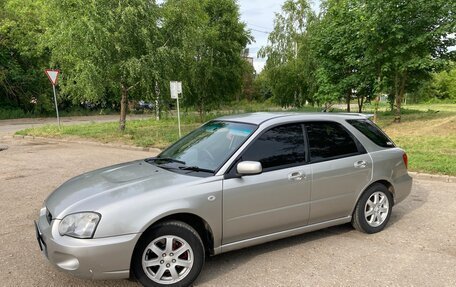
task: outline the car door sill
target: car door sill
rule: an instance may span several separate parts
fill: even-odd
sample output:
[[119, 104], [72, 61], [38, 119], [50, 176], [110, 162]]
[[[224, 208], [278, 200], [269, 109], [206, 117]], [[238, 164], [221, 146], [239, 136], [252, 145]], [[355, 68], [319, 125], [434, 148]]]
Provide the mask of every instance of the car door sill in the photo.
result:
[[301, 234], [325, 228], [350, 222], [351, 220], [351, 216], [347, 216], [349, 217], [345, 217], [323, 222], [291, 229], [270, 234], [260, 236], [239, 241], [222, 245], [220, 249], [220, 253], [223, 253], [247, 247], [260, 244], [267, 242], [276, 240]]

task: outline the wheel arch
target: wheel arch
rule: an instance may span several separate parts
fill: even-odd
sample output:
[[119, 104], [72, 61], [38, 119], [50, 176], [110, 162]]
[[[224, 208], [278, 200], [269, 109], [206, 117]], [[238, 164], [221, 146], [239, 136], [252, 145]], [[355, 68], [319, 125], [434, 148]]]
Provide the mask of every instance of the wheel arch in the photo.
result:
[[195, 214], [191, 213], [177, 213], [168, 215], [160, 219], [148, 227], [145, 232], [152, 228], [156, 225], [162, 222], [174, 220], [183, 222], [191, 226], [197, 231], [201, 238], [203, 242], [206, 253], [210, 255], [214, 255], [214, 238], [212, 229], [206, 220]]
[[356, 208], [356, 206], [361, 197], [369, 188], [375, 184], [381, 184], [385, 186], [388, 190], [393, 198], [393, 201], [392, 206], [394, 206], [395, 194], [394, 186], [388, 180], [384, 179], [380, 179], [371, 183], [364, 188], [362, 192], [359, 193], [357, 198], [351, 211], [350, 215], [354, 216], [353, 215], [353, 214]]
[[135, 248], [138, 243], [145, 234], [146, 234], [158, 224], [168, 221], [180, 221], [185, 223], [189, 225], [197, 231], [203, 243], [206, 253], [210, 255], [214, 255], [214, 237], [212, 229], [205, 219], [195, 214], [187, 212], [177, 212], [175, 213], [169, 214], [163, 217], [159, 218], [153, 222], [143, 231], [141, 236], [135, 244]]

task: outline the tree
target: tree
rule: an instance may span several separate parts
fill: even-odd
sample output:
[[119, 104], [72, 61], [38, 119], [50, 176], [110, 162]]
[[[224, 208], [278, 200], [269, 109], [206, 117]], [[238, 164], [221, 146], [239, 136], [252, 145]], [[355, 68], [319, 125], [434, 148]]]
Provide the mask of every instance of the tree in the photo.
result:
[[241, 92], [237, 95], [236, 99], [239, 103], [240, 99], [239, 97], [242, 93], [243, 98], [247, 100], [247, 101], [251, 101], [254, 99], [255, 95], [255, 89], [254, 84], [256, 73], [255, 69], [254, 68], [251, 63], [244, 59], [245, 60], [241, 62], [243, 72], [242, 77], [242, 87]]
[[245, 24], [240, 21], [239, 7], [234, 0], [225, 0], [221, 1], [209, 0], [200, 1], [196, 0], [169, 0], [163, 3], [163, 30], [166, 40], [174, 55], [170, 62], [170, 73], [164, 73], [175, 79], [179, 79], [183, 81], [184, 96], [183, 101], [184, 105], [196, 107], [201, 117], [208, 110], [221, 104], [232, 100], [240, 93], [245, 66], [243, 65], [242, 52], [247, 44], [251, 39], [250, 34], [246, 31]]
[[370, 0], [361, 3], [369, 16], [366, 22], [364, 32], [369, 44], [366, 48], [366, 58], [371, 61], [371, 67], [375, 67], [377, 75], [376, 88], [378, 96], [383, 91], [391, 91], [394, 98], [396, 115], [394, 120], [399, 123], [401, 119], [401, 104], [406, 92], [416, 89], [415, 83], [430, 76], [432, 72], [440, 70], [452, 53], [447, 49], [456, 44], [456, 40], [449, 36], [455, 32], [455, 26], [456, 4], [452, 1], [438, 0], [434, 1], [418, 0], [414, 1], [394, 0], [390, 1]]
[[300, 60], [300, 55], [310, 55], [308, 46], [306, 40], [306, 31], [309, 24], [315, 17], [310, 7], [310, 4], [305, 0], [286, 0], [282, 7], [282, 13], [277, 13], [274, 22], [274, 28], [268, 37], [268, 45], [261, 48], [258, 54], [261, 57], [267, 57], [265, 72], [269, 81], [276, 102], [283, 106], [295, 105], [298, 106], [302, 105], [305, 100], [309, 98], [309, 90], [306, 79], [310, 78], [312, 72], [308, 63]]
[[442, 71], [438, 73], [433, 75], [432, 80], [432, 87], [435, 92], [434, 96], [438, 99], [444, 100], [448, 100], [456, 102], [456, 66], [453, 64], [451, 69]]
[[319, 72], [317, 78], [318, 88], [316, 97], [332, 102], [344, 99], [346, 103], [348, 112], [350, 112], [350, 104], [352, 99], [356, 97], [358, 101], [358, 111], [362, 113], [362, 108], [366, 98], [370, 98], [372, 95], [374, 82], [372, 76], [370, 59], [365, 54], [366, 48], [369, 44], [367, 38], [363, 33], [365, 29], [367, 14], [361, 1], [353, 0], [331, 0], [323, 3], [323, 17], [318, 23], [315, 34], [313, 33], [312, 41], [313, 47], [317, 54]]
[[19, 0], [0, 0], [0, 101], [3, 105], [21, 108], [24, 111], [31, 112], [35, 110], [35, 106], [42, 112], [46, 112], [51, 108], [50, 93], [44, 93], [50, 89], [46, 78], [43, 72], [46, 67], [49, 56], [48, 52], [44, 47], [39, 45], [39, 39], [44, 29], [41, 16], [45, 13], [43, 6], [43, 1]]
[[111, 91], [119, 94], [119, 101], [121, 106], [119, 129], [123, 131], [125, 126], [129, 94], [147, 94], [154, 89], [154, 82], [150, 80], [157, 76], [157, 52], [164, 44], [158, 28], [159, 12], [158, 6], [153, 1], [131, 0], [120, 1], [100, 0], [80, 1], [64, 0], [53, 0], [48, 2], [53, 12], [48, 18], [48, 27], [45, 39], [52, 51], [52, 62], [63, 71], [62, 92], [71, 95], [75, 101], [84, 100], [90, 100], [95, 101]]
[[188, 73], [189, 77], [190, 95], [187, 99], [187, 103], [196, 106], [201, 116], [208, 108], [219, 106], [221, 103], [230, 101], [240, 92], [242, 84], [243, 64], [242, 52], [251, 39], [250, 35], [245, 28], [245, 24], [240, 21], [239, 9], [235, 1], [231, 0], [207, 0], [203, 2], [203, 9], [207, 16], [206, 23], [203, 27], [200, 40], [196, 47], [192, 62], [190, 63]]

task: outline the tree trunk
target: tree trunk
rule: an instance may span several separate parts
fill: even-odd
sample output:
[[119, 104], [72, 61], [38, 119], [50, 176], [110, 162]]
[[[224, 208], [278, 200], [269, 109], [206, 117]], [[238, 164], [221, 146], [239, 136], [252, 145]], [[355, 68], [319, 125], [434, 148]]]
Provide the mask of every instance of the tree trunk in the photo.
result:
[[201, 96], [200, 96], [198, 100], [198, 111], [199, 113], [200, 121], [203, 122], [203, 116], [204, 102]]
[[350, 111], [351, 113], [350, 104], [351, 96], [350, 92], [349, 92], [346, 97], [347, 109], [348, 114]]
[[381, 91], [380, 87], [382, 80], [382, 74], [380, 70], [378, 77], [377, 76], [377, 81], [376, 94], [374, 102], [374, 115], [373, 119], [374, 123], [377, 123], [378, 119], [378, 114], [379, 104], [381, 96]]
[[361, 113], [362, 113], [362, 110], [364, 102], [365, 97], [363, 96], [357, 96], [358, 104], [358, 112]]
[[160, 120], [160, 90], [159, 85], [157, 79], [155, 82], [155, 95], [156, 93], [155, 102], [155, 116], [157, 121]]
[[396, 123], [400, 123], [401, 121], [401, 105], [403, 97], [405, 93], [405, 86], [407, 75], [405, 70], [401, 75], [400, 78], [400, 82], [399, 84], [399, 79], [397, 79], [396, 86], [396, 92], [395, 103], [396, 107], [395, 114], [394, 122]]
[[125, 130], [126, 122], [126, 117], [128, 106], [127, 107], [128, 97], [128, 90], [122, 83], [121, 88], [121, 107], [120, 116], [119, 129], [120, 131], [124, 131]]

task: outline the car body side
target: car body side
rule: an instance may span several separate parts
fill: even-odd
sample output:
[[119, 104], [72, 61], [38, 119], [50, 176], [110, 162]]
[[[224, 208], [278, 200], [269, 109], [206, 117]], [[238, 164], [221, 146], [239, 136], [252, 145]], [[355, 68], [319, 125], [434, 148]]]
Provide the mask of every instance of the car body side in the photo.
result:
[[[259, 125], [255, 131], [217, 172], [214, 176], [204, 178], [185, 176], [185, 180], [180, 176], [171, 187], [158, 186], [152, 191], [148, 190], [158, 178], [146, 179], [140, 182], [127, 183], [107, 196], [101, 193], [81, 202], [57, 210], [51, 224], [42, 211], [38, 225], [47, 246], [47, 255], [53, 263], [62, 269], [80, 277], [106, 279], [129, 278], [131, 258], [136, 243], [144, 232], [154, 224], [165, 218], [188, 217], [205, 227], [201, 232], [208, 237], [205, 241], [211, 254], [213, 255], [338, 224], [349, 222], [358, 199], [366, 188], [376, 182], [380, 182], [386, 185], [392, 193], [395, 203], [402, 201], [410, 192], [412, 181], [402, 160], [403, 151], [399, 148], [383, 148], [376, 145], [356, 129], [346, 122], [347, 119], [359, 119], [359, 116], [333, 115], [320, 118], [312, 114], [301, 115], [297, 114], [257, 114], [253, 116], [231, 117], [220, 118], [220, 120], [252, 123]], [[223, 200], [225, 175], [243, 150], [263, 132], [273, 126], [291, 123], [304, 123], [310, 121], [329, 121], [339, 123], [359, 140], [366, 151], [365, 155], [369, 158], [370, 165], [369, 180], [351, 194], [344, 208], [345, 213], [338, 217], [315, 222], [308, 221], [299, 226], [275, 231], [269, 234], [257, 234], [236, 242], [223, 242]], [[102, 216], [93, 239], [88, 240], [59, 235], [57, 227], [65, 215], [82, 211], [98, 211]], [[151, 173], [156, 173], [173, 181], [174, 173], [153, 166], [147, 166]], [[102, 265], [95, 257], [107, 255], [113, 256]], [[304, 180], [309, 183], [310, 194], [314, 192], [312, 184], [312, 170], [309, 177]], [[132, 165], [148, 165], [138, 161]], [[81, 255], [75, 261], [74, 253]], [[312, 195], [308, 204], [312, 206]], [[312, 162], [306, 167], [312, 169]]]

